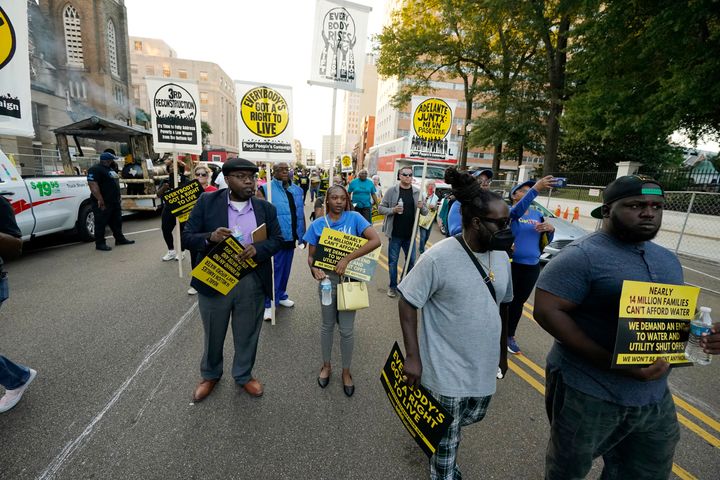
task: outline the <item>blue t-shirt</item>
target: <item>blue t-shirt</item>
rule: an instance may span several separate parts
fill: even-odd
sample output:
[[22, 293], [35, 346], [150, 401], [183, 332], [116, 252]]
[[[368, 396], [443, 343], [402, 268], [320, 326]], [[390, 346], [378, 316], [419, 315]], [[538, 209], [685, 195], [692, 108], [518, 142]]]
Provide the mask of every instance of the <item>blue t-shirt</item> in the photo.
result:
[[360, 213], [352, 211], [344, 211], [338, 221], [333, 221], [328, 215], [315, 219], [311, 224], [302, 239], [311, 245], [317, 245], [323, 230], [329, 225], [331, 229], [357, 236], [362, 236], [362, 233], [371, 225]]
[[461, 202], [457, 200], [451, 205], [448, 215], [447, 219], [448, 225], [449, 235], [452, 236], [462, 232]]
[[[540, 212], [529, 207], [537, 196], [538, 192], [531, 188], [518, 203], [510, 209], [511, 229], [515, 237], [514, 248], [512, 256], [512, 261], [516, 263], [527, 265], [535, 265], [539, 263], [539, 258], [542, 252], [540, 250], [540, 240], [541, 234], [535, 230], [535, 226], [543, 222], [544, 218]], [[551, 242], [553, 233], [548, 233], [548, 237]]]
[[367, 208], [372, 206], [372, 194], [377, 192], [373, 181], [369, 179], [361, 180], [360, 178], [356, 178], [349, 183], [348, 192], [352, 194], [352, 201], [356, 206], [358, 208]]
[[[625, 243], [606, 233], [599, 230], [566, 246], [558, 256], [546, 265], [539, 277], [536, 287], [578, 305], [569, 313], [579, 328], [591, 339], [610, 352], [614, 351], [618, 320], [620, 297], [624, 280], [684, 285], [682, 265], [672, 252], [652, 242], [643, 242], [636, 244]], [[625, 406], [643, 406], [660, 402], [667, 391], [667, 376], [653, 381], [640, 381], [621, 374], [617, 370], [599, 369], [555, 340], [547, 359], [547, 370], [561, 370], [564, 381], [573, 388], [594, 397]]]

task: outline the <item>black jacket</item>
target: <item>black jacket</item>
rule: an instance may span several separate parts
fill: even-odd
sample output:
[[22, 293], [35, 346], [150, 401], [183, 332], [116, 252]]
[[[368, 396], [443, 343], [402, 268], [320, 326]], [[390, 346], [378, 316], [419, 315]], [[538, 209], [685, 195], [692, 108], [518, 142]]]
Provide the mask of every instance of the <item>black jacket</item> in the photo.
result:
[[[182, 233], [183, 244], [192, 251], [199, 252], [204, 256], [216, 245], [207, 241], [210, 234], [218, 228], [223, 227], [228, 227], [228, 189], [222, 189], [217, 191], [202, 194], [194, 207]], [[254, 244], [257, 253], [253, 260], [259, 263], [253, 274], [258, 275], [262, 283], [263, 289], [267, 297], [273, 298], [271, 258], [275, 253], [279, 251], [283, 241], [283, 237], [277, 218], [276, 208], [269, 202], [251, 196], [252, 204], [258, 226], [266, 224], [268, 239]], [[201, 293], [208, 296], [220, 295], [217, 291], [194, 277], [191, 282], [191, 286]]]

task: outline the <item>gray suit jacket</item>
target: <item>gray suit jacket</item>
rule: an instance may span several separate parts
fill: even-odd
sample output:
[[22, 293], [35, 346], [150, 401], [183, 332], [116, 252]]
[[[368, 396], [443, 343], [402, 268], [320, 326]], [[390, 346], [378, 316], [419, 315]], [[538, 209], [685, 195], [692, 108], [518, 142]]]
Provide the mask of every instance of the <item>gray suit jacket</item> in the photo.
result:
[[[386, 191], [378, 208], [378, 212], [383, 215], [385, 215], [382, 230], [386, 235], [387, 237], [392, 238], [392, 234], [394, 215], [393, 208], [397, 205], [399, 198], [399, 184], [395, 184]], [[420, 196], [420, 192], [418, 188], [412, 185], [413, 193], [413, 197], [417, 206]], [[425, 215], [429, 212], [426, 205], [420, 211], [421, 215]]]

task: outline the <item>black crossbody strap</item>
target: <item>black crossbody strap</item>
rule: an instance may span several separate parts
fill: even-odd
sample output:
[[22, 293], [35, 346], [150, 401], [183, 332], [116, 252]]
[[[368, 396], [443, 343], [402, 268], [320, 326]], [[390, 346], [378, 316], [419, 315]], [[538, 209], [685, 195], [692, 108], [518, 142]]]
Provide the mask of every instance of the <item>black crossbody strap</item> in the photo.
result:
[[496, 303], [497, 303], [496, 293], [494, 288], [490, 279], [486, 274], [484, 270], [475, 256], [470, 250], [462, 237], [462, 234], [458, 234], [453, 237], [462, 245], [462, 246], [467, 253], [470, 258], [480, 274], [491, 295]]

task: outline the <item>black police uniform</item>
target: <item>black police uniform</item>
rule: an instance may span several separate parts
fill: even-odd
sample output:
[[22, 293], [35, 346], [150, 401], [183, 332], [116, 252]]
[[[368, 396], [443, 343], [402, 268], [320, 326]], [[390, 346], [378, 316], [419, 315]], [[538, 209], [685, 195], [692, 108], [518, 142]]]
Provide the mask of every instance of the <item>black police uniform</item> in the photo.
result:
[[93, 166], [88, 170], [87, 179], [89, 181], [96, 182], [98, 186], [105, 204], [105, 209], [101, 210], [98, 206], [96, 198], [91, 196], [95, 222], [95, 238], [96, 246], [101, 246], [106, 244], [105, 239], [105, 227], [109, 226], [117, 243], [126, 241], [122, 231], [121, 200], [120, 194], [119, 179], [118, 174], [111, 168], [99, 162]]

